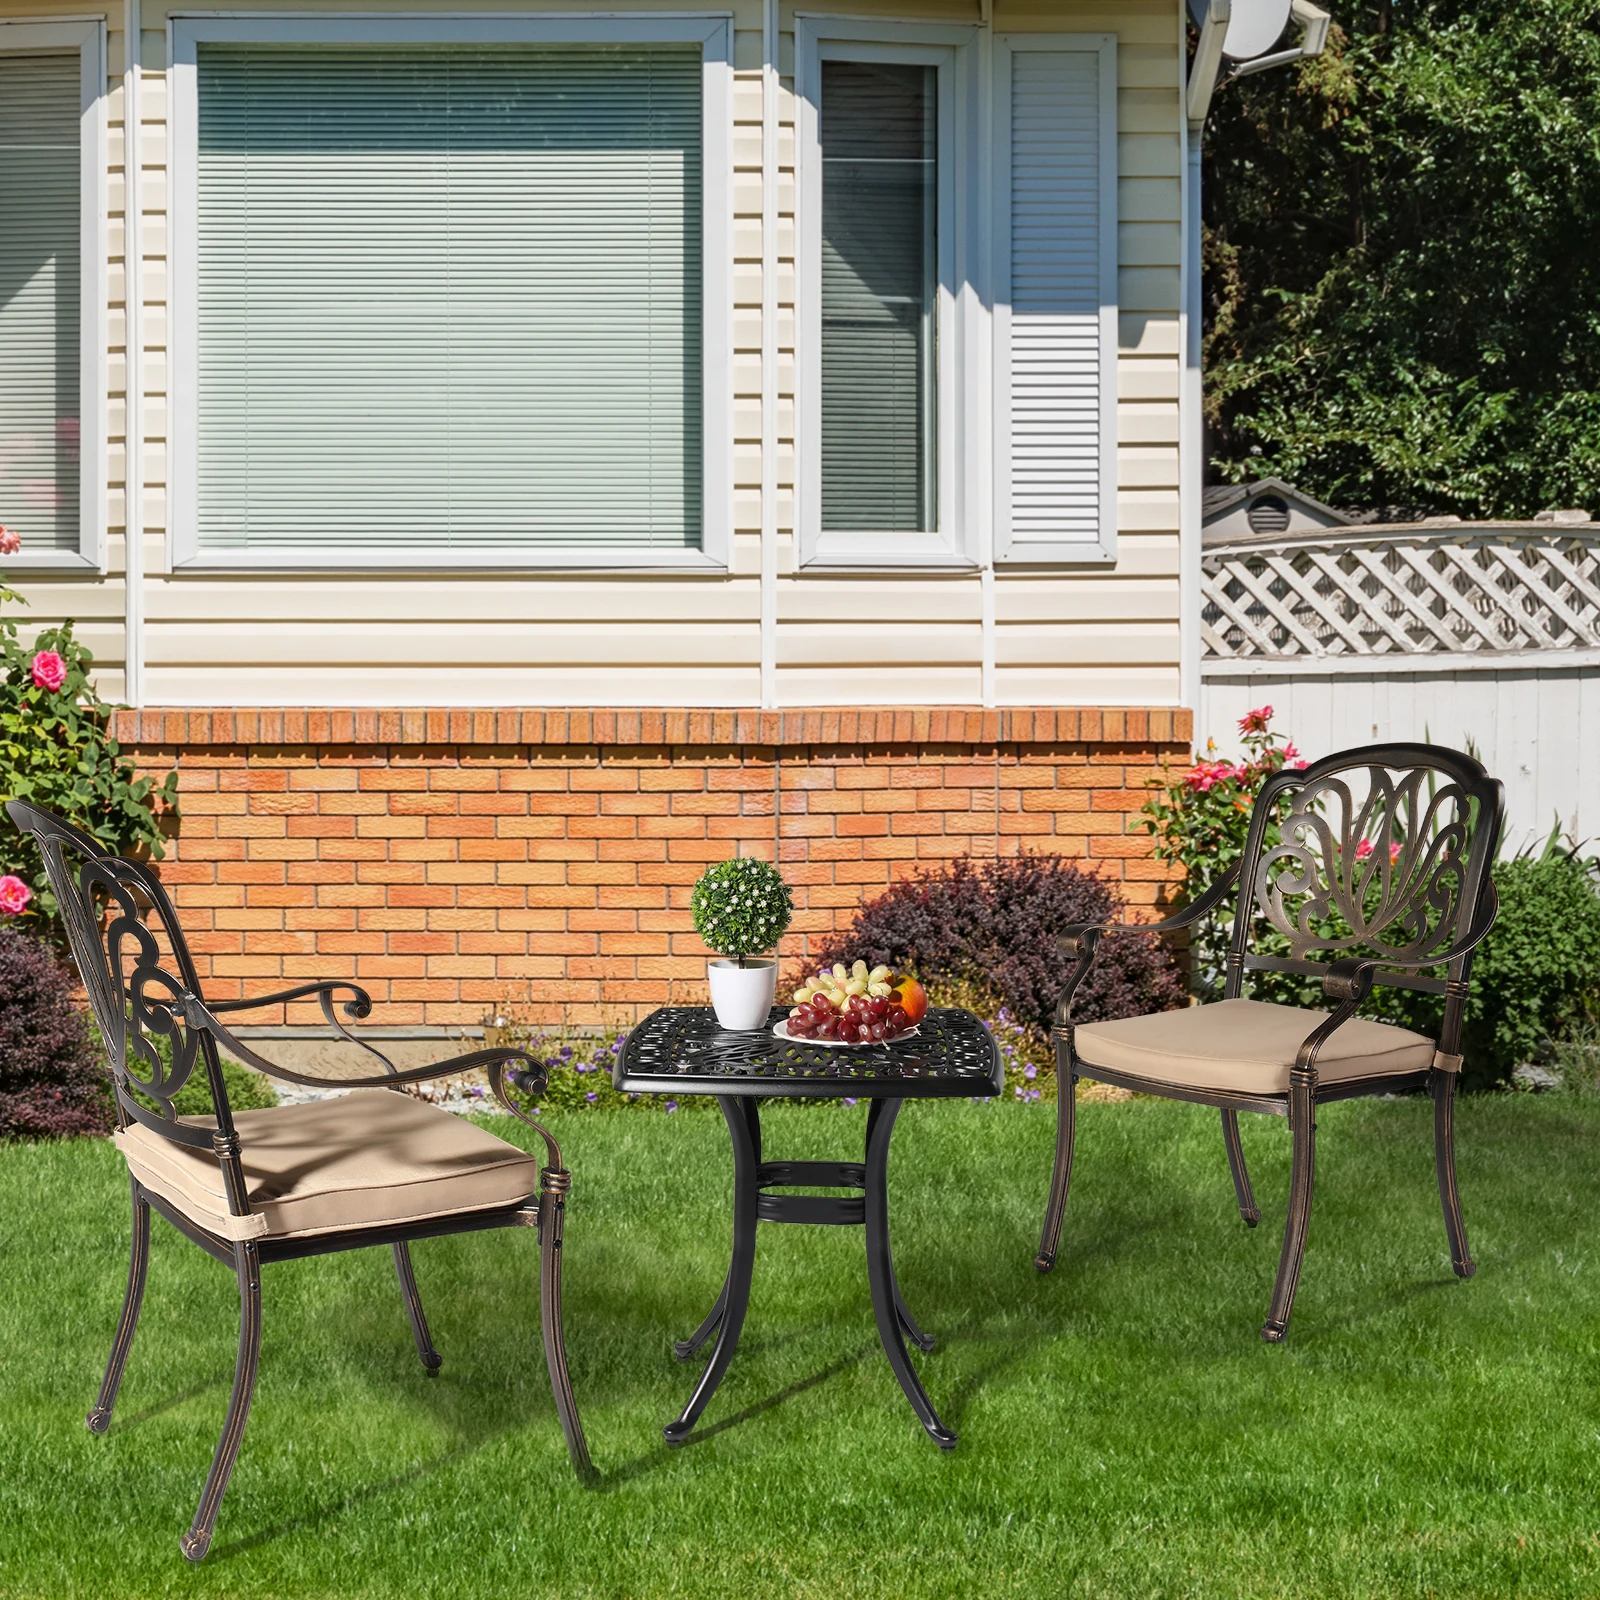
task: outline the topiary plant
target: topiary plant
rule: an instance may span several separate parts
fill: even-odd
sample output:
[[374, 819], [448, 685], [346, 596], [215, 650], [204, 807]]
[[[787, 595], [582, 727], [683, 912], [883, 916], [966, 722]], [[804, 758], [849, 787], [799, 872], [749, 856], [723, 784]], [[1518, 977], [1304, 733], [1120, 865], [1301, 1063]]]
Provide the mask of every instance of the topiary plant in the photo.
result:
[[73, 977], [49, 945], [13, 926], [0, 928], [0, 1139], [34, 1139], [107, 1133], [114, 1119], [108, 1083], [90, 1039], [86, 1018], [73, 1002]]
[[792, 893], [776, 867], [756, 857], [741, 857], [712, 865], [695, 884], [690, 898], [694, 929], [709, 948], [744, 965], [747, 957], [775, 947], [791, 921], [793, 909]]

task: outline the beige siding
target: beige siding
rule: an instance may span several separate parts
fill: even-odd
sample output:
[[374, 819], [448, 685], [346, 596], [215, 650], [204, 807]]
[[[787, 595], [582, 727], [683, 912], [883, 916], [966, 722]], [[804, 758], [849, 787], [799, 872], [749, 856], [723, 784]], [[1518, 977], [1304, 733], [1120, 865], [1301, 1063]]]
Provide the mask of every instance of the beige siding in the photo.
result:
[[[100, 664], [106, 693], [123, 694], [125, 405], [124, 205], [142, 208], [144, 329], [144, 702], [151, 704], [758, 704], [761, 695], [762, 197], [761, 7], [746, 0], [736, 5], [731, 267], [734, 319], [732, 452], [734, 531], [726, 577], [327, 574], [312, 577], [170, 574], [165, 538], [168, 406], [166, 13], [144, 7], [142, 125], [131, 143], [124, 127], [122, 11], [109, 12], [109, 530], [107, 572], [96, 579], [28, 581], [28, 626], [74, 616]], [[799, 572], [794, 535], [796, 176], [793, 8], [781, 8], [777, 208], [776, 606], [771, 621], [778, 704], [979, 702], [988, 668], [998, 704], [1171, 704], [1178, 698], [1178, 458], [1180, 193], [1179, 20], [1176, 0], [1130, 0], [1114, 6], [1058, 0], [995, 0], [997, 31], [1115, 32], [1118, 45], [1119, 274], [1118, 559], [1112, 568], [890, 575]], [[875, 0], [870, 8], [841, 4], [841, 14], [974, 24], [978, 0]], [[0, 0], [0, 16], [83, 15], [73, 0]], [[475, 0], [472, 11], [574, 10], [570, 0], [511, 5]], [[283, 11], [350, 11], [348, 0], [292, 0]], [[380, 11], [438, 12], [437, 0], [388, 0]], [[624, 0], [629, 9], [682, 11], [681, 0]]]

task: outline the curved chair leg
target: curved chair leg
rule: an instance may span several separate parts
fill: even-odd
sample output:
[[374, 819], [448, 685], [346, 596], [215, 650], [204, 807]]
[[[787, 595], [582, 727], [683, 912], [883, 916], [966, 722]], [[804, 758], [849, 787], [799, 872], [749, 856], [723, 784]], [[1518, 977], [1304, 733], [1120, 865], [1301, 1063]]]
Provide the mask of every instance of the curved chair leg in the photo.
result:
[[1453, 1117], [1456, 1073], [1435, 1071], [1433, 1083], [1437, 1180], [1454, 1272], [1459, 1278], [1468, 1279], [1474, 1275], [1475, 1267], [1468, 1246], [1456, 1178]]
[[1055, 1264], [1061, 1228], [1070, 1186], [1075, 1140], [1075, 1087], [1078, 1077], [1070, 1069], [1070, 1055], [1065, 1062], [1058, 1047], [1058, 1121], [1055, 1157], [1050, 1190], [1039, 1250], [1034, 1263], [1038, 1272], [1049, 1272]]
[[210, 1547], [217, 1518], [242, 1441], [251, 1404], [259, 1360], [261, 1333], [260, 1251], [252, 1241], [235, 1244], [235, 1261], [241, 1297], [241, 1326], [235, 1379], [225, 1423], [191, 1528], [179, 1541], [183, 1555], [193, 1563], [203, 1559]]
[[1268, 1319], [1260, 1331], [1263, 1339], [1271, 1343], [1283, 1342], [1294, 1301], [1307, 1236], [1313, 1189], [1315, 1138], [1314, 1074], [1291, 1070], [1289, 1117], [1292, 1148], [1291, 1185], [1282, 1251]]
[[570, 1379], [564, 1343], [561, 1272], [565, 1205], [571, 1182], [568, 1170], [547, 1168], [542, 1169], [538, 1227], [541, 1263], [540, 1290], [543, 1343], [555, 1402], [573, 1466], [581, 1479], [588, 1479], [593, 1471]]
[[96, 1403], [86, 1420], [89, 1430], [100, 1435], [107, 1431], [140, 1314], [146, 1281], [149, 1254], [150, 1210], [136, 1180], [131, 1178], [133, 1220], [130, 1266], [123, 1308], [115, 1334], [112, 1349]]
[[429, 1376], [435, 1376], [442, 1363], [442, 1359], [434, 1348], [421, 1302], [407, 1243], [399, 1240], [391, 1246], [396, 1271], [419, 1357]]
[[1260, 1211], [1254, 1199], [1239, 1133], [1238, 1112], [1224, 1108], [1221, 1113], [1224, 1141], [1240, 1214], [1246, 1225], [1253, 1228], [1260, 1222]]

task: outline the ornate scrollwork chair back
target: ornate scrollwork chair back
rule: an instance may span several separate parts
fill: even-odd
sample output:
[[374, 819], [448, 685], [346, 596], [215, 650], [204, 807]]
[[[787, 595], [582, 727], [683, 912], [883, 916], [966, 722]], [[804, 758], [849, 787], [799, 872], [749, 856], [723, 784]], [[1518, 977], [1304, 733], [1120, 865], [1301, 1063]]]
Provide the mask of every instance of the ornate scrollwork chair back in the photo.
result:
[[[1264, 1337], [1272, 1343], [1285, 1337], [1303, 1256], [1311, 1203], [1316, 1105], [1358, 1095], [1427, 1089], [1434, 1097], [1438, 1184], [1455, 1272], [1473, 1275], [1454, 1172], [1453, 1103], [1462, 1062], [1460, 1041], [1473, 953], [1493, 923], [1497, 904], [1491, 873], [1503, 822], [1502, 788], [1474, 758], [1440, 746], [1396, 743], [1355, 749], [1268, 777], [1255, 802], [1240, 863], [1194, 903], [1145, 931], [1167, 933], [1193, 925], [1235, 903], [1221, 1001], [1186, 1010], [1104, 1023], [1074, 1024], [1070, 1008], [1108, 924], [1064, 929], [1060, 943], [1077, 960], [1058, 1007], [1054, 1032], [1061, 1089], [1056, 1159], [1037, 1267], [1053, 1267], [1070, 1181], [1076, 1124], [1071, 1084], [1084, 1077], [1218, 1107], [1240, 1215], [1253, 1228], [1259, 1219], [1237, 1126], [1240, 1110], [1287, 1116], [1291, 1134], [1292, 1176], [1283, 1247]], [[1357, 1013], [1378, 985], [1443, 995], [1443, 1011], [1437, 1040]], [[1331, 1013], [1247, 999], [1250, 973], [1286, 973], [1320, 980]]]
[[[145, 864], [108, 854], [88, 833], [41, 809], [12, 799], [6, 809], [39, 846], [77, 967], [104, 1040], [119, 1114], [116, 1140], [128, 1161], [133, 1203], [133, 1247], [123, 1312], [89, 1428], [106, 1432], [143, 1303], [151, 1209], [237, 1274], [242, 1302], [239, 1356], [227, 1418], [192, 1525], [179, 1544], [191, 1561], [205, 1556], [242, 1439], [254, 1389], [261, 1330], [260, 1266], [269, 1261], [379, 1244], [390, 1246], [418, 1357], [431, 1376], [441, 1366], [424, 1314], [408, 1249], [411, 1240], [507, 1225], [535, 1228], [540, 1240], [540, 1300], [546, 1361], [569, 1454], [581, 1478], [592, 1472], [567, 1368], [561, 1313], [561, 1248], [570, 1178], [555, 1140], [510, 1094], [513, 1089], [531, 1099], [545, 1090], [544, 1068], [519, 1048], [493, 1048], [402, 1071], [342, 1023], [333, 1004], [356, 1021], [371, 1014], [372, 1000], [360, 986], [340, 980], [305, 983], [271, 995], [208, 1002], [175, 908], [157, 874]], [[483, 1069], [499, 1106], [537, 1131], [546, 1163], [464, 1120], [403, 1093], [350, 1093], [295, 1105], [237, 1111], [229, 1104], [222, 1052], [276, 1078], [325, 1089], [395, 1091], [425, 1080]], [[313, 999], [336, 1035], [377, 1063], [351, 1076], [318, 1076], [269, 1061], [222, 1023], [220, 1015]], [[212, 1116], [180, 1116], [175, 1099], [201, 1068], [211, 1091]]]

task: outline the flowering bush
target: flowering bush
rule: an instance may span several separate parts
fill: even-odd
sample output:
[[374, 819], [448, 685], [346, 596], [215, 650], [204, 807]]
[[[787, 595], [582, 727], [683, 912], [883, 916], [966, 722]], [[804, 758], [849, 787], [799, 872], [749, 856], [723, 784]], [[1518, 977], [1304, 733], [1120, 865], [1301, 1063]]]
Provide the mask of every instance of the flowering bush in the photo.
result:
[[691, 896], [691, 911], [696, 932], [710, 949], [738, 960], [742, 966], [747, 956], [774, 948], [789, 925], [793, 909], [792, 893], [776, 867], [755, 857], [742, 857], [712, 865], [695, 884]]
[[[1199, 899], [1242, 856], [1254, 801], [1267, 777], [1287, 765], [1306, 766], [1292, 742], [1270, 731], [1273, 707], [1268, 705], [1250, 711], [1237, 725], [1247, 756], [1240, 764], [1214, 759], [1200, 760], [1181, 774], [1151, 781], [1154, 792], [1142, 810], [1143, 826], [1156, 837], [1155, 856], [1184, 868], [1184, 902]], [[1190, 929], [1191, 986], [1203, 1000], [1220, 997], [1230, 927], [1227, 917], [1216, 915]]]
[[[593, 1035], [562, 1027], [544, 1030], [519, 1020], [510, 1005], [503, 1005], [500, 1011], [485, 1019], [485, 1047], [509, 1046], [526, 1050], [548, 1070], [548, 1086], [539, 1103], [539, 1109], [583, 1110], [643, 1110], [716, 1109], [716, 1100], [705, 1096], [686, 1096], [682, 1102], [657, 1096], [618, 1092], [612, 1085], [611, 1072], [629, 1036], [626, 1028], [609, 1028]], [[486, 1111], [495, 1108], [485, 1089]]]
[[[175, 812], [177, 773], [169, 773], [159, 785], [137, 775], [110, 732], [111, 708], [101, 701], [89, 678], [93, 655], [75, 639], [71, 621], [42, 631], [31, 649], [21, 643], [15, 621], [0, 617], [0, 793], [33, 803], [69, 818], [118, 853], [163, 855], [162, 836], [155, 812], [158, 801]], [[32, 837], [0, 826], [0, 915], [36, 916], [45, 931], [55, 934], [57, 910]], [[0, 530], [0, 553], [14, 553], [19, 543], [11, 530]], [[0, 584], [0, 602], [20, 598]]]

